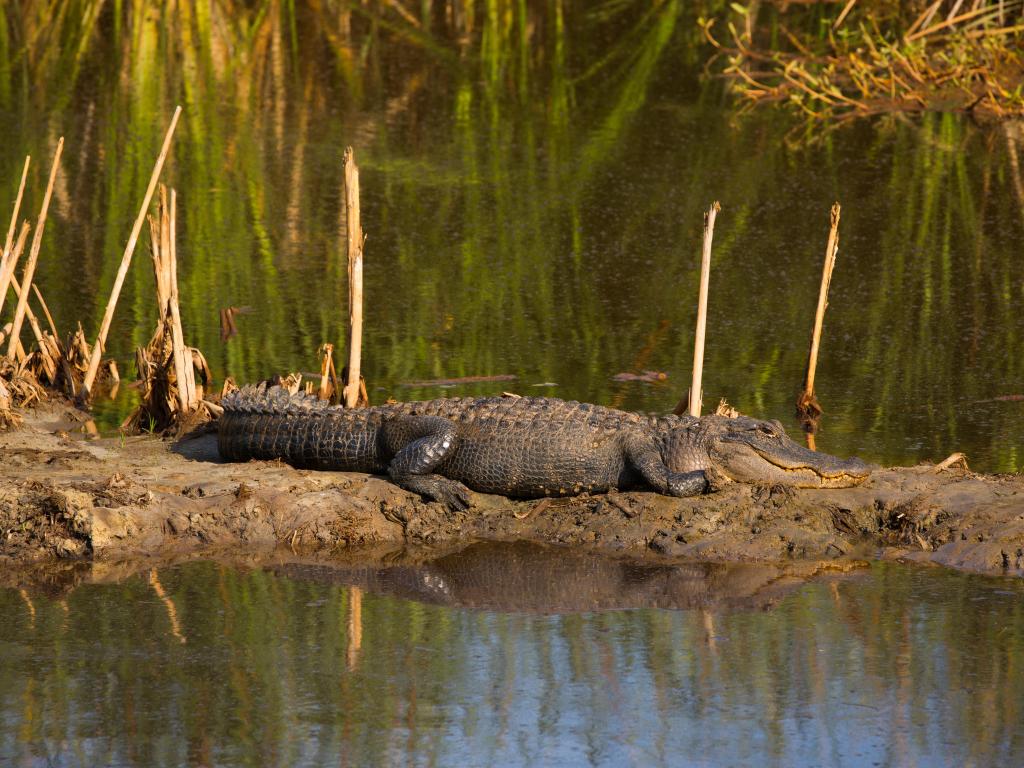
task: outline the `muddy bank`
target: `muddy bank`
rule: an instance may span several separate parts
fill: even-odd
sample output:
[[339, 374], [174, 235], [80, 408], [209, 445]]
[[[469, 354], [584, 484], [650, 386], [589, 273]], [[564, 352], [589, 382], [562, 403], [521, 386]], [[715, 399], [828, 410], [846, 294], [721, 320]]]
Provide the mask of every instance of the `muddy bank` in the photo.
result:
[[529, 502], [474, 493], [470, 510], [452, 513], [376, 477], [356, 473], [299, 471], [278, 462], [220, 463], [213, 434], [175, 443], [148, 437], [85, 440], [74, 435], [76, 412], [53, 407], [28, 413], [23, 429], [0, 434], [3, 471], [0, 481], [0, 562], [59, 559], [115, 560], [142, 556], [173, 559], [217, 551], [271, 554], [347, 553], [448, 547], [473, 541], [530, 541], [645, 557], [740, 562], [898, 557], [980, 572], [1024, 575], [1024, 477], [984, 476], [957, 469], [937, 473], [932, 466], [880, 470], [861, 488], [827, 490], [795, 490], [734, 484], [713, 495], [680, 500], [642, 491]]

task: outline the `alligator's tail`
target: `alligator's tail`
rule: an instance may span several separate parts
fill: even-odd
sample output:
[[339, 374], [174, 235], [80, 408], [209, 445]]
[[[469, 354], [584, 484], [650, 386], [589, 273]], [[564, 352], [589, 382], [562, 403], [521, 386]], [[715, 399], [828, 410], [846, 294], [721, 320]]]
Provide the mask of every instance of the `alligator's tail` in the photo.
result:
[[251, 459], [279, 459], [298, 467], [374, 472], [383, 470], [378, 459], [378, 434], [381, 416], [378, 409], [345, 409], [304, 394], [291, 394], [280, 386], [255, 385], [242, 388], [226, 395], [221, 403], [225, 411], [218, 423], [218, 448], [223, 459], [230, 461], [243, 461]]

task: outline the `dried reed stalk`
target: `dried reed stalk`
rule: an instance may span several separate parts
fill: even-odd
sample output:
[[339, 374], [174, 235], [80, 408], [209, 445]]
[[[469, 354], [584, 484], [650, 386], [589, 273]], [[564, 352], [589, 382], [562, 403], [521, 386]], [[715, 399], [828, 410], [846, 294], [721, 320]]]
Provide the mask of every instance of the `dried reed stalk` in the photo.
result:
[[[4, 341], [9, 338], [14, 323], [8, 322], [0, 330], [0, 345]], [[17, 352], [17, 356], [19, 360], [24, 359], [25, 355], [25, 351], [19, 341]], [[6, 357], [0, 357], [0, 368], [4, 365], [11, 366], [6, 359]]]
[[[35, 314], [26, 301], [25, 308], [25, 313], [37, 343], [39, 353], [43, 362], [46, 379], [52, 386], [56, 384], [57, 357], [53, 356], [50, 347], [46, 342], [41, 327]], [[22, 287], [12, 275], [11, 283], [16, 296], [20, 300], [22, 296]]]
[[689, 407], [689, 414], [697, 418], [701, 415], [703, 363], [705, 340], [711, 252], [715, 221], [717, 214], [721, 208], [719, 202], [715, 201], [704, 215], [704, 223], [701, 271], [695, 341], [692, 383], [690, 392]]
[[360, 224], [358, 168], [355, 164], [353, 147], [349, 147], [345, 150], [344, 159], [348, 269], [349, 329], [349, 357], [347, 369], [348, 373], [344, 390], [344, 403], [347, 408], [356, 407], [359, 401], [362, 323], [363, 283], [363, 249], [364, 239]]
[[0, 270], [0, 310], [2, 310], [8, 289], [15, 270], [16, 265], [24, 249], [28, 233], [31, 227], [28, 221], [24, 221], [17, 242]]
[[170, 294], [168, 304], [171, 324], [173, 356], [179, 402], [182, 414], [190, 413], [198, 404], [196, 397], [196, 387], [191, 355], [186, 351], [180, 313], [176, 263], [176, 191], [171, 189], [169, 209], [166, 203], [166, 190], [161, 184], [161, 204], [167, 216], [162, 221], [164, 252], [168, 261], [164, 271], [168, 274]]
[[16, 353], [16, 344], [19, 338], [26, 311], [29, 294], [28, 287], [31, 285], [38, 256], [50, 201], [64, 143], [63, 136], [58, 141], [47, 186], [33, 238], [28, 260], [24, 270], [22, 282], [27, 289], [20, 296], [14, 318], [12, 334], [9, 343], [7, 355], [8, 360], [14, 361]]
[[33, 282], [32, 289], [44, 313], [52, 333], [55, 338], [59, 338], [59, 336], [53, 318], [43, 297], [36, 283]]
[[106, 339], [124, 280], [153, 195], [166, 158], [169, 152], [173, 136], [182, 108], [178, 106], [175, 110], [161, 149], [153, 169], [143, 202], [127, 243], [109, 300], [106, 307], [97, 338], [92, 350], [88, 368], [82, 384], [81, 398], [85, 399], [89, 397], [98, 372]]
[[12, 246], [21, 204], [26, 183], [28, 170], [30, 165], [30, 156], [26, 156], [24, 167], [12, 215], [10, 225], [6, 237], [0, 262], [0, 270], [2, 270], [4, 263], [10, 254]]
[[841, 207], [837, 201], [832, 207], [830, 214], [830, 229], [826, 249], [819, 292], [819, 296], [811, 340], [804, 387], [797, 400], [797, 414], [804, 422], [805, 428], [812, 432], [823, 410], [815, 397], [814, 387], [817, 361], [823, 324], [831, 278], [835, 264], [839, 239], [838, 231]]
[[202, 398], [200, 386], [196, 383], [195, 368], [199, 367], [205, 381], [210, 380], [209, 368], [200, 352], [185, 345], [182, 330], [177, 279], [175, 238], [176, 232], [176, 193], [172, 189], [169, 197], [166, 187], [160, 184], [157, 217], [148, 216], [158, 310], [157, 328], [148, 345], [135, 351], [142, 392], [140, 405], [124, 423], [125, 428], [138, 432], [144, 425], [154, 431], [162, 431], [176, 424], [180, 426], [185, 419], [200, 408]]

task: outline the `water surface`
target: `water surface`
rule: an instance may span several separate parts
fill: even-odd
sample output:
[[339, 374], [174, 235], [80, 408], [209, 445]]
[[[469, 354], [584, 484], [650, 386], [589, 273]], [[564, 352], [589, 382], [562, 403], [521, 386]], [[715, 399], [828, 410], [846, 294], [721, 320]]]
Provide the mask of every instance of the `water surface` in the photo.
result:
[[[328, 565], [241, 569], [205, 562], [162, 568], [114, 583], [0, 593], [0, 764], [61, 766], [262, 765], [911, 765], [946, 766], [1018, 764], [1024, 749], [1019, 723], [1024, 702], [1024, 592], [1020, 582], [971, 576], [940, 569], [878, 564], [858, 574], [782, 589], [759, 567], [629, 565], [520, 545], [511, 549], [475, 547], [432, 564], [354, 569]], [[559, 587], [548, 576], [572, 577]]]

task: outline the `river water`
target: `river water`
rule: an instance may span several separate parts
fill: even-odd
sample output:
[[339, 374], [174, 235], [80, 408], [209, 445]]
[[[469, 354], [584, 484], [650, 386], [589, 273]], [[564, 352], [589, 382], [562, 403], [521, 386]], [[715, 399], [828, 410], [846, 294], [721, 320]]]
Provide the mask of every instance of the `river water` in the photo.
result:
[[[792, 404], [801, 385], [833, 200], [842, 203], [841, 239], [822, 345], [816, 391], [825, 410], [818, 448], [890, 465], [937, 459], [962, 450], [978, 471], [1024, 470], [1024, 189], [1019, 126], [982, 126], [952, 115], [897, 116], [824, 128], [771, 108], [741, 115], [722, 80], [700, 76], [710, 54], [697, 28], [697, 14], [727, 14], [724, 4], [629, 0], [420, 4], [323, 2], [80, 4], [52, 16], [40, 2], [7, 11], [0, 52], [0, 212], [11, 210], [25, 153], [32, 155], [26, 210], [38, 211], [57, 139], [67, 141], [36, 275], [59, 328], [94, 335], [173, 106], [185, 106], [163, 179], [177, 190], [179, 274], [185, 335], [208, 357], [216, 380], [255, 381], [281, 371], [319, 371], [317, 349], [331, 341], [343, 357], [347, 317], [341, 155], [352, 144], [359, 162], [366, 247], [366, 322], [362, 361], [372, 401], [517, 391], [659, 412], [670, 410], [689, 388], [703, 209], [718, 199], [704, 385], [706, 407], [724, 397], [743, 412], [780, 420], [798, 436]], [[196, 563], [119, 580], [0, 595], [0, 765], [588, 764], [979, 765], [1020, 763], [1024, 665], [1020, 584], [889, 564], [762, 599], [716, 571], [658, 575], [606, 565], [551, 578], [585, 593], [558, 595], [509, 583], [508, 576], [565, 556], [509, 557], [493, 550], [472, 599], [444, 594], [452, 578], [424, 566], [391, 578]], [[144, 235], [124, 287], [108, 348], [126, 379], [155, 325], [153, 279]], [[101, 428], [114, 430], [133, 405], [134, 389], [94, 405]], [[220, 309], [239, 306], [237, 337], [221, 340]], [[515, 380], [441, 387], [427, 380], [502, 375]], [[615, 380], [647, 371], [665, 373], [657, 383]], [[605, 585], [588, 605], [585, 584]]]
[[521, 545], [513, 547], [474, 547], [430, 565], [349, 569], [325, 564], [247, 570], [203, 562], [157, 569], [113, 583], [0, 591], [0, 763], [7, 765], [116, 766], [213, 765], [461, 765], [830, 765], [957, 766], [1017, 765], [1024, 748], [1020, 720], [1024, 705], [1024, 589], [1020, 582], [886, 564], [800, 587], [782, 587], [785, 578], [757, 567], [624, 565]]

